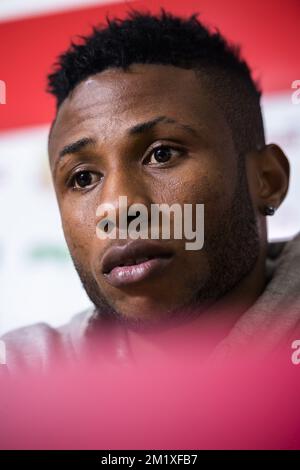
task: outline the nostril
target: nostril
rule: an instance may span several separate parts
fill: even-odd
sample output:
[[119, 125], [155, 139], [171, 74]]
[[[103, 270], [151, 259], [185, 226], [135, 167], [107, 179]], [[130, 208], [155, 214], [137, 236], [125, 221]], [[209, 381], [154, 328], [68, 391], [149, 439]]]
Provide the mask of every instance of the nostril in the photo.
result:
[[134, 215], [127, 215], [127, 223], [130, 224], [130, 223], [141, 215], [140, 211], [136, 211], [136, 214]]

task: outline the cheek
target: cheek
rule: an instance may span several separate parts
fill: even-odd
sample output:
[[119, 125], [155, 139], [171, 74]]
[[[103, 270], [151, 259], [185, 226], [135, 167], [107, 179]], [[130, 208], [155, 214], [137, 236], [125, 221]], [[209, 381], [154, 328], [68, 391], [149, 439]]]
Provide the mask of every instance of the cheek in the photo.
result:
[[[192, 221], [188, 219], [193, 231], [203, 231], [204, 239], [214, 236], [219, 233], [220, 222], [230, 206], [232, 202], [232, 190], [234, 185], [228, 185], [228, 176], [215, 165], [211, 164], [205, 168], [195, 164], [186, 171], [168, 178], [163, 191], [156, 191], [161, 201], [170, 205], [176, 203], [193, 205], [192, 216]], [[196, 212], [196, 204], [204, 204], [204, 226], [199, 226], [201, 219], [197, 219]], [[202, 251], [193, 254], [193, 256], [203, 256]]]
[[207, 204], [216, 203], [216, 201], [224, 201], [226, 198], [224, 183], [222, 176], [218, 174], [216, 170], [212, 172], [205, 171], [195, 168], [190, 171], [169, 177], [163, 184], [163, 189], [156, 184], [154, 194], [159, 195], [154, 199], [160, 199], [160, 201], [171, 204], [175, 203], [188, 204], [193, 204], [200, 203]]
[[95, 226], [95, 218], [93, 212], [84, 205], [74, 204], [65, 204], [61, 206], [62, 226], [67, 244], [72, 255], [75, 259], [79, 259], [82, 264], [86, 264], [90, 257], [91, 248], [96, 235]]

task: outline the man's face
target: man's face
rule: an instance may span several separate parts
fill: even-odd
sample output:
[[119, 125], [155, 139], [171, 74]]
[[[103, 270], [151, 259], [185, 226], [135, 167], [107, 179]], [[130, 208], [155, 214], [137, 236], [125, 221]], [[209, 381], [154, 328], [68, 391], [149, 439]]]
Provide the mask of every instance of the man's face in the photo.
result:
[[[205, 90], [193, 71], [165, 65], [133, 65], [127, 73], [119, 69], [110, 69], [91, 77], [78, 85], [61, 106], [49, 142], [50, 163], [67, 243], [74, 263], [85, 289], [95, 305], [109, 307], [115, 314], [129, 321], [151, 321], [172, 316], [188, 307], [203, 306], [216, 300], [235, 287], [252, 269], [257, 259], [259, 247], [255, 217], [247, 187], [247, 176], [238, 160], [231, 131], [218, 104]], [[108, 203], [118, 211], [119, 196], [127, 196], [128, 205], [141, 202], [149, 209], [154, 204], [204, 204], [205, 223], [203, 249], [195, 251], [186, 249], [186, 238], [153, 241], [168, 258], [152, 260], [156, 267], [142, 266], [134, 268], [138, 275], [133, 276], [131, 267], [117, 267], [113, 274], [103, 271], [102, 261], [110, 248], [133, 241], [107, 238], [102, 240], [96, 236], [96, 226], [99, 221], [96, 211], [100, 204]], [[152, 125], [133, 127], [151, 121]], [[144, 264], [135, 259], [126, 262]], [[148, 257], [146, 244], [144, 256]], [[58, 156], [67, 145], [63, 155]]]

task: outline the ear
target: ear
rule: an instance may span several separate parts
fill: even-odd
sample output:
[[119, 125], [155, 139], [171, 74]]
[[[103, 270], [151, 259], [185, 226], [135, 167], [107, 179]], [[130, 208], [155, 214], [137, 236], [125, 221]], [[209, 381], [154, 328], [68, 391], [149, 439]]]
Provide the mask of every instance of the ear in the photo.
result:
[[263, 214], [265, 213], [265, 208], [271, 206], [276, 210], [284, 200], [288, 190], [290, 170], [289, 161], [280, 147], [275, 144], [270, 144], [265, 146], [261, 149], [254, 152], [249, 155], [248, 168], [249, 185], [253, 199], [259, 211]]

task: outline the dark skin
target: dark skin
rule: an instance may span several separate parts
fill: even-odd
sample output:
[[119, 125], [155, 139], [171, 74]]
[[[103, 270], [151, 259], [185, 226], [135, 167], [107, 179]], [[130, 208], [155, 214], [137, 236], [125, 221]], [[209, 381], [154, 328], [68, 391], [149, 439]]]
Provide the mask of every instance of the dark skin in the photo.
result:
[[[232, 312], [230, 324], [257, 299], [265, 285], [265, 263], [267, 236], [264, 207], [268, 205], [279, 207], [288, 190], [289, 166], [286, 157], [276, 144], [246, 154], [244, 178], [239, 171], [238, 158], [232, 132], [220, 108], [201, 84], [193, 71], [171, 66], [141, 64], [132, 66], [128, 72], [118, 69], [110, 69], [91, 77], [78, 85], [60, 107], [49, 141], [50, 163], [65, 236], [73, 261], [90, 298], [99, 307], [111, 308], [118, 318], [131, 322], [154, 322], [177, 316], [184, 309], [196, 313], [197, 318], [226, 309]], [[129, 204], [138, 202], [150, 207], [150, 203], [201, 203], [205, 205], [205, 240], [203, 249], [195, 252], [184, 250], [185, 240], [166, 240], [175, 252], [172, 262], [162, 273], [140, 282], [120, 288], [109, 285], [100, 271], [100, 260], [107, 248], [119, 240], [99, 240], [96, 236], [96, 208], [101, 203], [108, 202], [117, 206], [119, 195], [127, 195]], [[169, 160], [162, 164], [158, 162], [153, 148], [162, 144], [168, 147]], [[129, 134], [128, 129], [146, 121], [152, 121], [158, 117], [162, 119], [151, 127]], [[70, 148], [63, 158], [58, 155], [66, 146], [83, 139], [84, 143], [78, 148]], [[84, 176], [68, 184], [76, 171], [85, 171]], [[82, 178], [87, 186], [81, 188]]]

